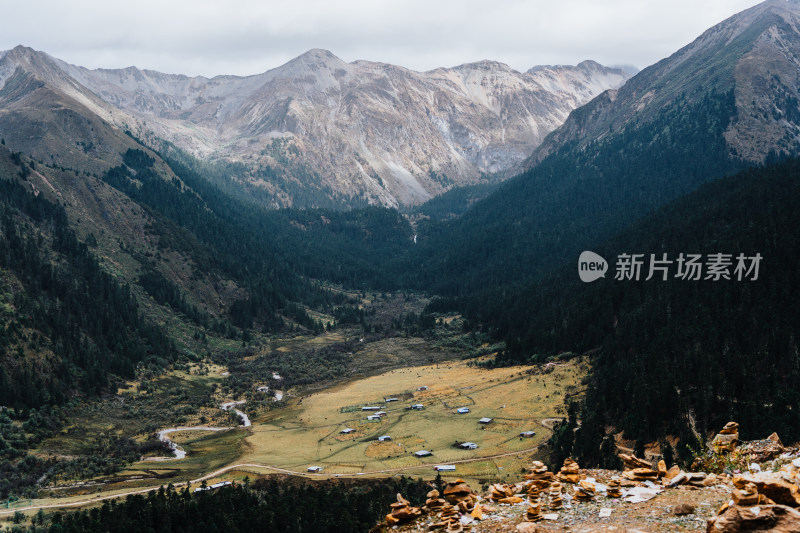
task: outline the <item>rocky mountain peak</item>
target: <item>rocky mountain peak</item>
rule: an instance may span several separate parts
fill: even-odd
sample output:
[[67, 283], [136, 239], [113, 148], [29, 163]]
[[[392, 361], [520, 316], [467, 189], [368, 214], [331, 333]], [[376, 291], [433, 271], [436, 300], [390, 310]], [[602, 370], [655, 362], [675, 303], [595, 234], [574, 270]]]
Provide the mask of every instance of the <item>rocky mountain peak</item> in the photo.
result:
[[[343, 198], [359, 198], [387, 205], [419, 203], [450, 188], [485, 179], [487, 173], [502, 171], [529, 155], [546, 134], [562, 123], [570, 111], [604, 90], [622, 85], [629, 76], [596, 64], [551, 69], [537, 74], [521, 73], [500, 62], [487, 60], [421, 73], [396, 65], [365, 61], [346, 62], [327, 50], [313, 49], [276, 68], [253, 76], [188, 77], [135, 68], [89, 70], [22, 47], [8, 52], [0, 60], [0, 85], [21, 65], [112, 122], [143, 137], [155, 134], [197, 155], [246, 164], [248, 174], [239, 178], [258, 187], [274, 187], [261, 181], [266, 168], [279, 170], [284, 180], [301, 179], [301, 188], [326, 189]], [[282, 195], [286, 206], [292, 204], [291, 195]]]

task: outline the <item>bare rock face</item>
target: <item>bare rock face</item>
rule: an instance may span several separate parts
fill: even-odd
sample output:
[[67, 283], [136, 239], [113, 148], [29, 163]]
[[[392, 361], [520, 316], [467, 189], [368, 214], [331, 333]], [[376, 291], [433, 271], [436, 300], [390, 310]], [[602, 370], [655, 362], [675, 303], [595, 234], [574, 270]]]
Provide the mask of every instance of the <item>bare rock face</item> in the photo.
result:
[[719, 515], [709, 520], [707, 526], [707, 533], [733, 533], [745, 531], [767, 531], [777, 533], [800, 533], [800, 512], [787, 506], [779, 505], [764, 505], [754, 507], [732, 506]]

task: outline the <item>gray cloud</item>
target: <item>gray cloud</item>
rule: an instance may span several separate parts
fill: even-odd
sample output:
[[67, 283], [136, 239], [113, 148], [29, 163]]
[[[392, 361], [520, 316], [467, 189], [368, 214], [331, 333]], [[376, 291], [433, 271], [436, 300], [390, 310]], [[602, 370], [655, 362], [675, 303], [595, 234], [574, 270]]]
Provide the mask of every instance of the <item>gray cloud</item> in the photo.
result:
[[193, 75], [252, 74], [276, 67], [311, 48], [325, 48], [347, 61], [362, 59], [398, 64], [420, 71], [484, 59], [496, 59], [522, 71], [536, 64], [573, 63], [590, 58], [605, 64], [632, 64], [642, 68], [667, 56], [714, 24], [754, 4], [753, 0], [676, 0], [672, 1], [612, 0], [497, 0], [490, 2], [471, 0], [283, 0], [275, 1], [143, 0], [134, 4], [92, 0], [65, 2], [58, 0], [20, 2], [0, 20], [0, 51], [22, 43], [72, 63], [94, 68], [118, 68], [132, 65], [167, 72]]

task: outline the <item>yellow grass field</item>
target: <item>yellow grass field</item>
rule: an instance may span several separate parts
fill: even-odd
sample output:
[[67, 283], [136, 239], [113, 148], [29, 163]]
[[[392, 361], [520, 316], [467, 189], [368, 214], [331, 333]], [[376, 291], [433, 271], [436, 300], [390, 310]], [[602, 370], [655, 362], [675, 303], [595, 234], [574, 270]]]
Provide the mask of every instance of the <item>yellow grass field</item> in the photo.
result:
[[[464, 361], [395, 370], [338, 386], [303, 397], [297, 405], [255, 421], [250, 434], [244, 441], [244, 452], [236, 461], [242, 463], [263, 463], [303, 473], [310, 465], [323, 466], [325, 474], [384, 473], [403, 471], [419, 474], [432, 472], [432, 466], [486, 457], [486, 460], [457, 466], [457, 474], [473, 478], [501, 477], [505, 470], [520, 468], [522, 458], [495, 456], [531, 449], [547, 440], [551, 432], [541, 425], [541, 419], [563, 415], [564, 394], [576, 392], [587, 369], [576, 361], [553, 365], [552, 372], [544, 374], [536, 367], [513, 367], [488, 370], [470, 367]], [[361, 406], [379, 406], [387, 415], [379, 421], [369, 421]], [[457, 449], [454, 444], [467, 441], [477, 443], [476, 450]], [[423, 449], [431, 451], [434, 455], [424, 458], [413, 457], [413, 452]], [[518, 435], [527, 430], [537, 431], [534, 438], [523, 438]], [[388, 434], [392, 441], [379, 443], [377, 437]], [[424, 403], [424, 410], [410, 410], [410, 405]], [[469, 414], [456, 414], [458, 407], [469, 407]], [[357, 430], [347, 436], [340, 433], [347, 427]], [[493, 418], [490, 424], [479, 424], [481, 417]], [[385, 403], [386, 397], [398, 397], [400, 401]]]

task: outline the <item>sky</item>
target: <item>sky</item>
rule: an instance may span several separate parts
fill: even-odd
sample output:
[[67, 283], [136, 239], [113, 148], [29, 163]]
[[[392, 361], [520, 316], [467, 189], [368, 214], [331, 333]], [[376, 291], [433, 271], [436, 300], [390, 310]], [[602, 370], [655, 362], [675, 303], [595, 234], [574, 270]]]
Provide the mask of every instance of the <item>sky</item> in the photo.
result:
[[325, 48], [347, 62], [361, 59], [395, 64], [421, 71], [486, 59], [501, 61], [520, 71], [542, 64], [574, 64], [589, 58], [606, 65], [632, 65], [641, 69], [675, 52], [710, 27], [732, 15], [758, 3], [754, 0], [453, 0], [172, 0], [139, 0], [135, 2], [83, 0], [0, 0], [0, 51], [22, 44], [69, 62], [90, 68], [122, 68], [130, 66], [186, 75], [255, 74], [274, 68], [313, 48]]

